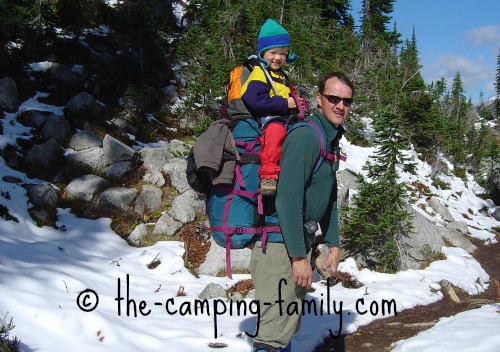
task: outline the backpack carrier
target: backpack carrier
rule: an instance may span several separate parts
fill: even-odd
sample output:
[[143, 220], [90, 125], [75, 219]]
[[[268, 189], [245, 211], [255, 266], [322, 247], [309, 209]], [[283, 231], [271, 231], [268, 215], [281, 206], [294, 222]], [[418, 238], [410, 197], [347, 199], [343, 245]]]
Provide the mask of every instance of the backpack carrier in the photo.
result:
[[[207, 198], [207, 211], [212, 237], [217, 244], [226, 248], [226, 272], [228, 277], [232, 279], [230, 250], [248, 247], [260, 240], [264, 249], [266, 242], [283, 242], [281, 231], [275, 211], [274, 198], [261, 196], [259, 188], [260, 184], [259, 171], [261, 164], [259, 155], [261, 146], [259, 140], [262, 135], [262, 126], [248, 111], [241, 98], [241, 88], [247, 80], [255, 65], [260, 65], [256, 55], [252, 55], [242, 64], [231, 70], [229, 83], [226, 87], [228, 94], [227, 101], [223, 102], [220, 112], [221, 119], [216, 121], [199, 137], [187, 158], [186, 174], [189, 185], [199, 193], [204, 193]], [[301, 105], [294, 89], [290, 86], [292, 92], [291, 96], [295, 99], [298, 110], [297, 116], [289, 116], [290, 122], [287, 126], [287, 134], [296, 128], [306, 126], [316, 131], [320, 141], [320, 151], [313, 168], [312, 173], [316, 172], [324, 159], [336, 162], [344, 157], [340, 155], [340, 148], [335, 148], [333, 154], [327, 152], [325, 131], [304, 117], [309, 111], [307, 104]], [[218, 160], [208, 168], [206, 162], [200, 168], [195, 150], [205, 151], [215, 147], [219, 152]], [[277, 92], [271, 77], [264, 67], [269, 86]], [[233, 177], [227, 178], [228, 164]], [[221, 125], [230, 129], [221, 134]], [[204, 144], [196, 149], [197, 143]]]
[[[264, 249], [266, 242], [283, 242], [283, 239], [277, 216], [275, 216], [274, 198], [262, 197], [259, 190], [260, 180], [258, 172], [260, 168], [260, 144], [258, 140], [262, 133], [259, 123], [254, 119], [248, 119], [228, 121], [239, 157], [236, 163], [234, 178], [232, 184], [222, 184], [212, 185], [207, 195], [207, 209], [212, 237], [217, 244], [226, 248], [226, 268], [227, 276], [232, 279], [230, 249], [241, 249], [252, 245], [255, 241], [260, 240]], [[336, 162], [342, 157], [338, 148], [335, 155], [326, 151], [326, 137], [323, 130], [313, 122], [306, 119], [288, 126], [287, 134], [299, 127], [309, 127], [316, 131], [319, 137], [321, 149], [313, 168], [312, 173], [316, 172], [324, 159]]]

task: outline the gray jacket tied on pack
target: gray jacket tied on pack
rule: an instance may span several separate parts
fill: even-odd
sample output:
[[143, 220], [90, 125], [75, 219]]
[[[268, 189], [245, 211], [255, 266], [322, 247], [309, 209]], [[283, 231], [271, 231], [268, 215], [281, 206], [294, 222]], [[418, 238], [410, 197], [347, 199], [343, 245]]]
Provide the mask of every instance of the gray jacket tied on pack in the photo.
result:
[[236, 149], [235, 142], [230, 130], [225, 120], [217, 120], [211, 124], [207, 130], [199, 136], [193, 148], [195, 163], [197, 168], [202, 171], [209, 171], [212, 175], [212, 184], [230, 184], [233, 182], [236, 162], [240, 157]]

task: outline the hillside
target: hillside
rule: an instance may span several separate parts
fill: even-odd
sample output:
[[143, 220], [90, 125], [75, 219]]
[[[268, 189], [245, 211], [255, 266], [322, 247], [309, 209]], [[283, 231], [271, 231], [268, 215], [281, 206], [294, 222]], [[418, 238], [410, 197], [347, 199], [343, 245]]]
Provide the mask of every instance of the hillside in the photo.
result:
[[[0, 100], [2, 108], [0, 136], [0, 324], [11, 331], [0, 333], [2, 340], [14, 343], [17, 336], [22, 351], [160, 351], [166, 348], [178, 351], [209, 351], [222, 347], [224, 351], [250, 351], [253, 328], [260, 318], [248, 282], [247, 253], [235, 258], [243, 267], [233, 281], [224, 276], [224, 257], [216, 248], [204, 226], [205, 200], [190, 189], [185, 179], [185, 158], [196, 136], [205, 126], [187, 117], [203, 110], [209, 122], [215, 106], [203, 107], [185, 97], [193, 72], [186, 73], [187, 62], [173, 62], [172, 50], [181, 34], [173, 31], [163, 43], [168, 56], [154, 84], [141, 84], [133, 67], [142, 60], [127, 37], [102, 25], [77, 38], [61, 35], [51, 52], [0, 78]], [[325, 304], [304, 317], [304, 325], [294, 340], [296, 351], [331, 350], [342, 340], [347, 351], [369, 342], [370, 324], [381, 330], [386, 322], [403, 321], [414, 312], [429, 314], [426, 323], [466, 310], [482, 323], [464, 326], [459, 332], [471, 339], [454, 341], [455, 325], [437, 331], [436, 345], [451, 343], [452, 349], [466, 351], [480, 339], [484, 352], [493, 350], [499, 343], [498, 298], [494, 280], [499, 278], [486, 256], [499, 255], [500, 208], [493, 200], [495, 193], [485, 189], [467, 169], [455, 166], [443, 152], [437, 159], [422, 157], [422, 149], [404, 150], [417, 163], [417, 173], [400, 170], [400, 179], [409, 186], [408, 201], [418, 220], [415, 241], [433, 247], [427, 252], [418, 247], [407, 267], [394, 274], [381, 273], [364, 268], [356, 257], [344, 257], [339, 270], [364, 286], [352, 287], [338, 282], [330, 288], [317, 276], [308, 300]], [[352, 127], [358, 127], [341, 142], [348, 158], [339, 171], [345, 181], [340, 191], [346, 204], [357, 190], [354, 180], [376, 151], [369, 141], [374, 137], [366, 104], [353, 109]], [[488, 299], [472, 306], [450, 302], [446, 285], [456, 291], [462, 302], [470, 302], [479, 296]], [[417, 331], [404, 327], [400, 338], [412, 337]], [[245, 302], [246, 311], [237, 311], [236, 302]], [[445, 302], [447, 312], [431, 308]], [[353, 345], [349, 344], [359, 331], [361, 338]], [[374, 344], [366, 350], [376, 351], [382, 344]], [[205, 309], [195, 310], [200, 301]], [[107, 1], [114, 6], [120, 1]]]

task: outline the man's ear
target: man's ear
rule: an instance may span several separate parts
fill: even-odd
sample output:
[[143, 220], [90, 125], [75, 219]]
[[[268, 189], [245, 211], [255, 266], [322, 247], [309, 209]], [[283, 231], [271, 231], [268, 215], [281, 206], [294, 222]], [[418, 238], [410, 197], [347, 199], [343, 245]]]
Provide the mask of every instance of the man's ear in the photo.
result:
[[318, 92], [316, 96], [317, 108], [320, 109], [321, 107], [321, 94]]

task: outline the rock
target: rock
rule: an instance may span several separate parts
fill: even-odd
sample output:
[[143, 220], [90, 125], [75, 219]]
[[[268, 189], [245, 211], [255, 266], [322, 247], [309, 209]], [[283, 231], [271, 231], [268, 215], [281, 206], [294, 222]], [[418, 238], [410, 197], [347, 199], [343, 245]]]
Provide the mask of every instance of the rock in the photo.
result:
[[134, 208], [135, 212], [142, 215], [147, 212], [152, 212], [160, 209], [161, 205], [162, 191], [158, 188], [154, 186], [150, 185], [143, 185], [141, 193], [137, 199], [135, 203], [135, 207]]
[[190, 189], [174, 199], [172, 203], [172, 207], [170, 211], [170, 214], [174, 219], [183, 223], [187, 223], [192, 221], [196, 218], [196, 213], [205, 213], [206, 207], [205, 201], [201, 200], [199, 196], [194, 191]]
[[66, 145], [71, 133], [71, 128], [70, 124], [64, 117], [51, 114], [47, 119], [41, 130], [42, 134], [47, 138], [52, 138], [62, 145]]
[[110, 165], [118, 162], [125, 161], [131, 161], [135, 155], [135, 151], [133, 149], [109, 135], [107, 134], [103, 140], [103, 144], [104, 160], [106, 165]]
[[79, 178], [73, 180], [66, 186], [65, 191], [67, 198], [75, 200], [81, 200], [89, 202], [93, 200], [100, 192], [103, 188], [109, 185], [109, 181], [95, 175], [86, 175]]
[[65, 110], [65, 115], [67, 114], [69, 119], [77, 122], [76, 125], [79, 126], [83, 125], [83, 121], [90, 120], [95, 120], [100, 116], [102, 108], [101, 107], [93, 96], [86, 92], [82, 92], [73, 97], [66, 105]]
[[26, 166], [31, 170], [35, 170], [39, 173], [52, 173], [57, 170], [63, 159], [64, 150], [60, 144], [53, 139], [49, 139], [49, 140], [42, 144], [34, 145], [28, 152], [24, 160]]
[[446, 224], [446, 227], [453, 230], [459, 231], [461, 234], [466, 235], [469, 233], [467, 223], [463, 221], [453, 221]]
[[441, 202], [438, 198], [434, 197], [433, 197], [428, 201], [428, 205], [440, 216], [442, 220], [449, 222], [454, 221], [454, 219], [452, 215], [446, 206], [443, 204]]
[[456, 293], [451, 283], [447, 280], [444, 279], [440, 281], [441, 289], [444, 295], [451, 299], [453, 302], [460, 303], [461, 301], [456, 294]]
[[31, 202], [35, 207], [42, 208], [55, 208], [58, 202], [60, 190], [55, 186], [51, 184], [26, 184], [22, 186], [27, 190], [28, 196]]
[[191, 189], [187, 181], [186, 176], [185, 169], [186, 171], [187, 161], [184, 159], [174, 158], [167, 164], [163, 165], [163, 171], [169, 175], [172, 186], [174, 186], [179, 193], [183, 193]]
[[94, 147], [71, 153], [66, 155], [65, 159], [68, 164], [71, 168], [70, 170], [72, 174], [76, 174], [79, 175], [87, 173], [101, 170], [105, 167], [104, 154], [103, 149], [99, 147]]
[[4, 110], [6, 111], [13, 112], [16, 110], [18, 97], [19, 95], [17, 86], [15, 81], [11, 77], [7, 77], [0, 80], [0, 110]]
[[[206, 255], [205, 260], [199, 267], [196, 272], [200, 275], [216, 276], [218, 273], [226, 271], [226, 249], [220, 246], [211, 238], [210, 240], [211, 244], [210, 249]], [[243, 249], [233, 249], [230, 251], [231, 265], [231, 270], [240, 272], [241, 271], [248, 272], [250, 264], [251, 250], [247, 248]]]
[[470, 254], [471, 254], [478, 248], [473, 244], [459, 232], [455, 230], [445, 227], [438, 227], [438, 232], [445, 242], [445, 243], [449, 244], [453, 246], [462, 248]]
[[226, 298], [226, 292], [224, 288], [221, 285], [213, 283], [209, 283], [203, 290], [199, 295], [198, 298], [201, 300], [216, 298]]
[[164, 235], [171, 236], [175, 234], [182, 226], [182, 223], [177, 221], [174, 219], [168, 214], [163, 214], [160, 218], [156, 223], [152, 232], [153, 235]]
[[116, 181], [121, 179], [128, 173], [132, 171], [132, 163], [129, 161], [122, 161], [124, 162], [120, 162], [112, 164], [102, 170], [102, 172], [103, 176], [109, 179], [114, 180]]
[[123, 187], [112, 187], [102, 192], [99, 197], [101, 203], [111, 205], [126, 212], [129, 210], [131, 204], [135, 198], [138, 193], [136, 189]]
[[444, 244], [443, 238], [439, 235], [437, 226], [417, 210], [412, 207], [408, 209], [413, 216], [413, 227], [416, 234], [408, 237], [402, 237], [400, 245], [404, 250], [402, 252], [401, 263], [402, 269], [419, 269], [422, 262], [427, 259], [422, 252], [423, 248], [425, 248], [433, 253], [440, 253]]
[[36, 110], [28, 110], [20, 113], [17, 118], [18, 122], [19, 122], [25, 126], [30, 127], [37, 128], [37, 129], [42, 127], [48, 119], [50, 117], [55, 115], [49, 112]]
[[127, 240], [134, 245], [139, 247], [142, 243], [143, 239], [146, 237], [147, 233], [147, 229], [146, 225], [142, 223], [135, 227], [135, 228], [132, 232], [128, 237]]
[[57, 63], [53, 63], [50, 72], [50, 77], [56, 81], [63, 83], [67, 88], [71, 88], [75, 87], [77, 80], [77, 78], [73, 71], [68, 67], [66, 65], [62, 65]]
[[490, 193], [494, 204], [500, 206], [500, 167], [497, 165], [496, 169], [493, 172], [490, 189]]
[[170, 154], [167, 152], [166, 148], [162, 147], [163, 148], [153, 148], [143, 149], [139, 151], [139, 154], [144, 166], [147, 170], [144, 176], [144, 180], [153, 184], [159, 187], [163, 186], [165, 184], [165, 180], [161, 171], [164, 166], [168, 163], [171, 158]]
[[103, 143], [101, 139], [94, 133], [86, 130], [82, 130], [82, 131], [75, 133], [71, 138], [68, 144], [68, 147], [76, 151], [80, 151], [96, 147], [102, 147]]
[[6, 175], [2, 177], [2, 179], [3, 181], [9, 183], [21, 183], [22, 181], [23, 180], [19, 178], [14, 176], [8, 175]]
[[492, 217], [498, 221], [500, 221], [500, 206], [496, 206], [498, 207], [495, 207], [495, 209], [491, 214]]

